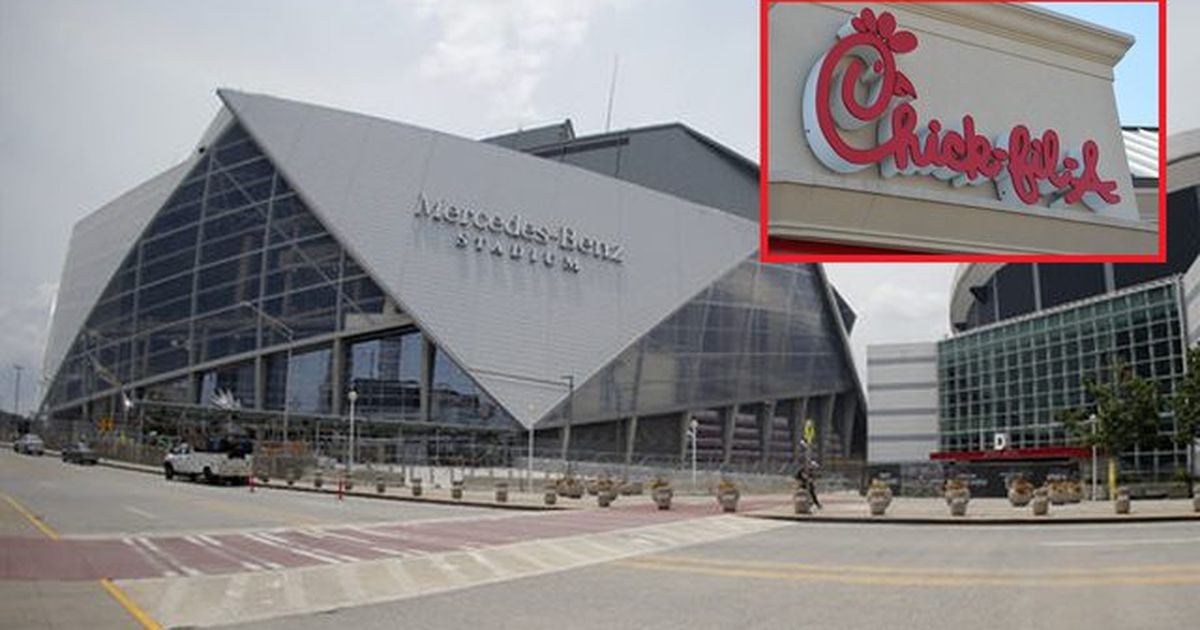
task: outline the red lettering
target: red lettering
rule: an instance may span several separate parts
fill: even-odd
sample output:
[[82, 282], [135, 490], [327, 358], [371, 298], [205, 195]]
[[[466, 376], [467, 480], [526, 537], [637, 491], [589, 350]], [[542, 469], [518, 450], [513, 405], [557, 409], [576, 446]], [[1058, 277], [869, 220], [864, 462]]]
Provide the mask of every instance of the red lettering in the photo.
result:
[[[913, 33], [896, 30], [895, 18], [887, 11], [877, 16], [868, 8], [850, 21], [853, 32], [839, 38], [814, 69], [805, 90], [805, 129], [817, 158], [833, 169], [848, 173], [873, 164], [890, 163], [898, 173], [931, 172], [944, 179], [947, 171], [972, 183], [980, 183], [980, 178], [996, 181], [998, 187], [1009, 190], [1024, 204], [1037, 205], [1045, 195], [1059, 194], [1068, 205], [1083, 202], [1091, 208], [1120, 202], [1116, 183], [1098, 176], [1099, 146], [1090, 138], [1081, 145], [1082, 162], [1071, 155], [1060, 160], [1062, 149], [1057, 131], [1050, 129], [1035, 139], [1025, 125], [1016, 125], [1008, 132], [1007, 147], [997, 147], [976, 129], [972, 115], [963, 115], [961, 129], [943, 130], [941, 122], [933, 118], [919, 134], [919, 117], [911, 102], [917, 99], [917, 92], [907, 77], [897, 69], [896, 56], [917, 49], [918, 41]], [[843, 126], [854, 128], [886, 117], [887, 126], [880, 131], [874, 146], [860, 147], [849, 144], [839, 129]], [[868, 102], [859, 101], [860, 85], [865, 83]]]

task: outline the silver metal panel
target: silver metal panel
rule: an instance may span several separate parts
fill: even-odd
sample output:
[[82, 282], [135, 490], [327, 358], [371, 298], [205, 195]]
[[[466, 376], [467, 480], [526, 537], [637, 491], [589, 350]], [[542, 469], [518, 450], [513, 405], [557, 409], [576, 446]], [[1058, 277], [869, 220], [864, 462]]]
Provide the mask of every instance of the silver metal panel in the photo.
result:
[[129, 248], [197, 160], [195, 155], [127, 192], [79, 221], [72, 230], [67, 257], [52, 314], [52, 322], [43, 362], [43, 372], [49, 376], [53, 375], [78, 334], [83, 323], [111, 278], [129, 252]]
[[[220, 91], [223, 100], [333, 234], [434, 340], [517, 419], [528, 427], [567, 394], [563, 375], [573, 375], [579, 384], [684, 302], [756, 250], [758, 238], [756, 222], [617, 180], [498, 147], [401, 124], [260, 95]], [[415, 216], [420, 195], [431, 202], [442, 202], [508, 219], [517, 214], [535, 226], [566, 227], [624, 247], [621, 263], [577, 253], [578, 273], [508, 257], [511, 245], [529, 246], [526, 240]], [[455, 246], [458, 232], [503, 243], [504, 255]], [[533, 248], [565, 255], [556, 242]]]

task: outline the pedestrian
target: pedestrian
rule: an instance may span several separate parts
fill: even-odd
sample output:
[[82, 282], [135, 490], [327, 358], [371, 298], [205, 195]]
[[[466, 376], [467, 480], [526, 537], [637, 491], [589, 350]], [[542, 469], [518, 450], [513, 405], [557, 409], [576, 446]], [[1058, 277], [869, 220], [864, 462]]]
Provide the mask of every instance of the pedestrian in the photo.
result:
[[815, 491], [815, 482], [807, 466], [801, 465], [797, 471], [795, 477], [802, 488], [806, 490], [812, 502], [818, 509], [823, 509]]

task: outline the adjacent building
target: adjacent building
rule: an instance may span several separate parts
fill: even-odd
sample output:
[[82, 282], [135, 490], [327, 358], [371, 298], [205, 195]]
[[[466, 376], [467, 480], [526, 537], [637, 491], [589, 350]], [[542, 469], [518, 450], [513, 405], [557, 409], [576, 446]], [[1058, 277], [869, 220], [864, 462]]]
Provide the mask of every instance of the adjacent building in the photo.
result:
[[79, 221], [72, 234], [45, 357], [49, 386], [41, 407], [55, 431], [135, 438], [193, 431], [248, 430], [263, 438], [331, 445], [345, 436], [352, 407], [366, 450], [359, 460], [452, 461], [511, 458], [534, 432], [538, 457], [677, 464], [687, 451], [693, 420], [699, 459], [704, 467], [783, 469], [797, 462], [802, 422], [814, 419], [823, 457], [860, 462], [866, 454], [865, 404], [846, 342], [855, 315], [829, 285], [819, 265], [771, 266], [758, 261], [757, 166], [714, 141], [678, 123], [578, 138], [569, 122], [478, 142], [355, 113], [221, 89], [222, 109], [189, 158]]
[[[1060, 412], [1090, 404], [1082, 384], [1085, 379], [1103, 380], [1117, 361], [1128, 365], [1136, 374], [1156, 384], [1161, 394], [1169, 397], [1187, 368], [1184, 357], [1188, 348], [1200, 342], [1200, 210], [1196, 189], [1200, 181], [1200, 146], [1193, 131], [1171, 140], [1168, 163], [1167, 254], [1165, 263], [1013, 264], [965, 264], [957, 269], [950, 306], [951, 335], [936, 343], [936, 415], [937, 445], [925, 456], [934, 461], [990, 467], [995, 470], [1069, 471], [1092, 455], [1059, 422]], [[1120, 454], [1121, 467], [1145, 480], [1168, 480], [1192, 460], [1189, 448], [1172, 445], [1173, 417], [1168, 410], [1160, 416], [1160, 443]], [[891, 419], [877, 414], [891, 381], [869, 372], [871, 462], [915, 461], [910, 454], [901, 459], [876, 458], [875, 435], [885, 435]], [[871, 348], [870, 357], [902, 354], [908, 346], [890, 345]], [[1151, 130], [1127, 129], [1127, 142], [1142, 143], [1155, 136]], [[1142, 178], [1157, 174], [1137, 164], [1139, 150], [1130, 149], [1131, 168], [1143, 169]]]

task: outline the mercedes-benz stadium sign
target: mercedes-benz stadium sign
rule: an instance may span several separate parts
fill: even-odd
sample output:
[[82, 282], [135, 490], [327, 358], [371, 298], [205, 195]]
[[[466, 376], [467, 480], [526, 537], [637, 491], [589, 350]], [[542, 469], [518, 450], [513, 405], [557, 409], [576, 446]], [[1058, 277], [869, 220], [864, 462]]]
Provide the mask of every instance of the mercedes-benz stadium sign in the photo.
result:
[[624, 245], [586, 235], [572, 227], [564, 225], [552, 226], [533, 222], [518, 213], [509, 214], [477, 208], [465, 207], [442, 199], [431, 200], [419, 192], [416, 204], [415, 217], [457, 229], [453, 236], [453, 245], [460, 249], [490, 254], [496, 258], [528, 262], [575, 273], [580, 271], [580, 256], [588, 256], [605, 262], [619, 264], [623, 262]]

